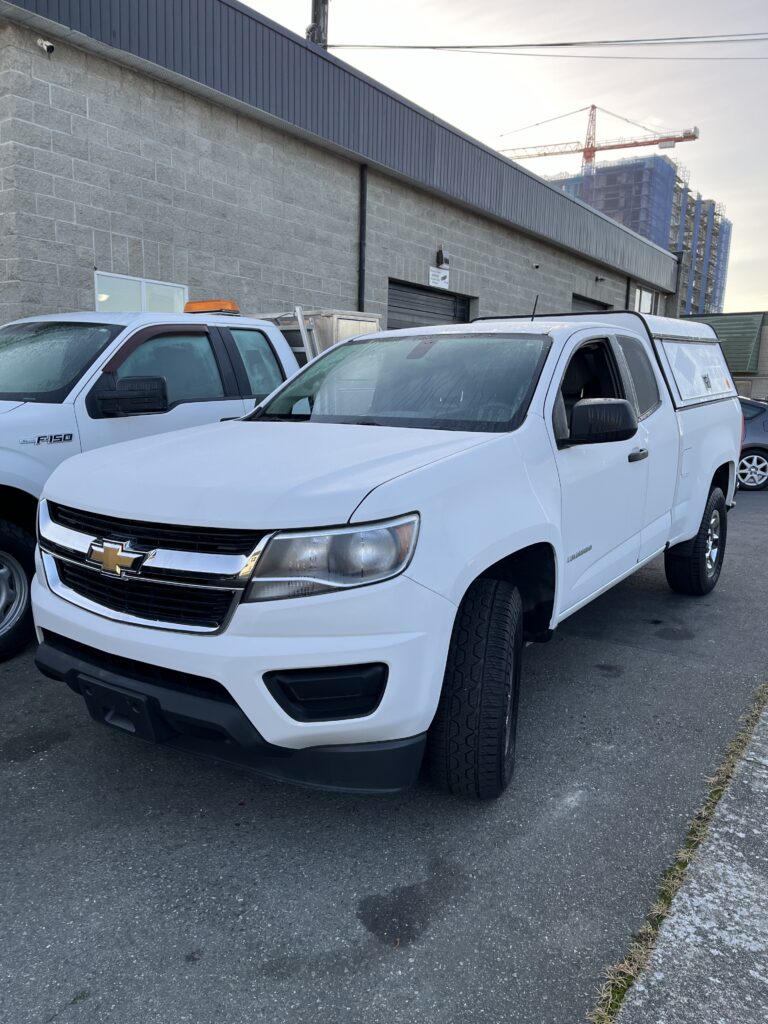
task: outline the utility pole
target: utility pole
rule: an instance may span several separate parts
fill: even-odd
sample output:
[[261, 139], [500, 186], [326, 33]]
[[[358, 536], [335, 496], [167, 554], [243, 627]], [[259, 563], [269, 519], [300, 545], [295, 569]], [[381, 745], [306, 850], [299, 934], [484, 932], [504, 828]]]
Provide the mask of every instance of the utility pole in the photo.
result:
[[312, 22], [308, 27], [306, 31], [306, 38], [319, 46], [327, 49], [328, 43], [328, 16], [329, 0], [312, 0]]

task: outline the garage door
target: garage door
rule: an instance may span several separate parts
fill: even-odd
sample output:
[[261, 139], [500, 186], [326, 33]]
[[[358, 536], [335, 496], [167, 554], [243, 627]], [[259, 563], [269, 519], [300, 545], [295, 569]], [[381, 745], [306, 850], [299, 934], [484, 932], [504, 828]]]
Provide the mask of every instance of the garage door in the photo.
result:
[[578, 295], [574, 293], [572, 296], [572, 312], [576, 313], [595, 312], [604, 312], [613, 308], [605, 303]]
[[469, 297], [448, 292], [389, 281], [387, 324], [389, 330], [450, 323], [466, 323], [469, 319]]

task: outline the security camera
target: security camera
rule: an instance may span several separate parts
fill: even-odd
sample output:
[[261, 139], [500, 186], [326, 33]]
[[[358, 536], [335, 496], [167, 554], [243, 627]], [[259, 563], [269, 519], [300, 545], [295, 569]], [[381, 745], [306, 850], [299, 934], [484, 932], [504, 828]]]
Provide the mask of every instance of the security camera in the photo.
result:
[[41, 37], [36, 40], [37, 44], [45, 53], [49, 55], [53, 53], [55, 48], [54, 43]]

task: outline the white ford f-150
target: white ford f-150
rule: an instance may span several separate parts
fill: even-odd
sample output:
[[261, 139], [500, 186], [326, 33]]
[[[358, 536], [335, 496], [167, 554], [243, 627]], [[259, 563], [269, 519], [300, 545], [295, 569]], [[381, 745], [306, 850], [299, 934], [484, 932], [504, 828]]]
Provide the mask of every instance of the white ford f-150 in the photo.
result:
[[351, 340], [320, 356], [245, 418], [85, 454], [64, 463], [47, 482], [39, 513], [39, 549], [33, 595], [40, 670], [83, 696], [94, 719], [143, 738], [249, 765], [268, 775], [316, 786], [363, 791], [393, 791], [414, 781], [424, 757], [435, 784], [456, 794], [493, 798], [505, 789], [512, 770], [523, 642], [547, 639], [559, 622], [662, 553], [668, 582], [677, 593], [703, 596], [713, 589], [721, 573], [742, 430], [740, 406], [716, 337], [708, 326], [626, 313], [492, 321], [384, 333]]
[[[10, 323], [0, 328], [0, 659], [11, 656], [33, 638], [29, 583], [34, 572], [34, 539], [37, 502], [46, 478], [60, 463], [76, 453], [119, 442], [243, 415], [299, 368], [287, 341], [271, 322], [207, 313], [176, 314], [80, 313], [39, 317]], [[216, 307], [216, 302], [191, 305]]]

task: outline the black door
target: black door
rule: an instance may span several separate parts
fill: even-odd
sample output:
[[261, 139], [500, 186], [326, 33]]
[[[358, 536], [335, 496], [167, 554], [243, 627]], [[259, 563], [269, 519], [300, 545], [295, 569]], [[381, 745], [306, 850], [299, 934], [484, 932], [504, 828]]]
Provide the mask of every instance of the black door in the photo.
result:
[[451, 323], [466, 323], [469, 319], [469, 297], [445, 291], [390, 281], [388, 299], [387, 326], [390, 330]]

